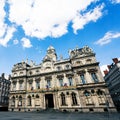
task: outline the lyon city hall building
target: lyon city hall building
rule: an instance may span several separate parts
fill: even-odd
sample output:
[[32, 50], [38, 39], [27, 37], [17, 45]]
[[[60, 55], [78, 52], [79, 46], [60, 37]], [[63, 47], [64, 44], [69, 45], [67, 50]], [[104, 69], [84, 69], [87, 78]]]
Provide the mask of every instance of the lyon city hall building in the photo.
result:
[[47, 53], [40, 65], [35, 65], [32, 61], [29, 65], [27, 61], [25, 62], [21, 62], [14, 65], [12, 71], [11, 84], [11, 88], [9, 100], [9, 111], [39, 111], [44, 110], [50, 108], [56, 109], [62, 111], [74, 111], [87, 112], [91, 111], [95, 112], [114, 111], [116, 111], [112, 100], [100, 70], [99, 66], [99, 62], [96, 61], [95, 54], [88, 46], [86, 46], [82, 48], [77, 48], [73, 50], [69, 50], [69, 58], [64, 60], [61, 56], [61, 60], [57, 60], [57, 55], [55, 49], [51, 46], [47, 49]]

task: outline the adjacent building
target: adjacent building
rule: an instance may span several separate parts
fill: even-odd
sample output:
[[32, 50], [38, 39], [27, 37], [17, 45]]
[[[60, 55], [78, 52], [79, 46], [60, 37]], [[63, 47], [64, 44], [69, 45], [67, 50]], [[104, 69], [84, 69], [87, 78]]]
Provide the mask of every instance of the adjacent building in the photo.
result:
[[116, 111], [112, 100], [108, 90], [101, 73], [99, 66], [99, 62], [96, 61], [95, 54], [92, 50], [92, 49], [87, 46], [84, 47], [79, 49], [80, 48], [76, 48], [73, 50], [69, 50], [69, 59], [63, 59], [62, 55], [59, 61], [57, 58], [56, 50], [51, 46], [47, 49], [47, 53], [40, 64], [36, 66], [32, 60], [29, 65], [27, 61], [25, 62], [21, 62], [14, 65], [12, 69], [11, 87], [9, 103], [9, 111], [38, 111], [43, 110], [49, 108], [51, 108], [63, 111], [71, 111], [90, 112], [88, 111], [97, 112], [112, 111]]
[[111, 96], [116, 107], [119, 112], [120, 110], [120, 62], [116, 57], [115, 59], [114, 57], [113, 62], [110, 66], [109, 64], [108, 67], [109, 71], [107, 70], [104, 71], [105, 75], [105, 77], [104, 78], [106, 83], [107, 83]]
[[11, 84], [10, 80], [5, 79], [4, 74], [4, 72], [0, 78], [0, 111], [7, 111], [8, 109], [8, 103], [9, 99], [7, 98], [9, 98], [10, 84]]

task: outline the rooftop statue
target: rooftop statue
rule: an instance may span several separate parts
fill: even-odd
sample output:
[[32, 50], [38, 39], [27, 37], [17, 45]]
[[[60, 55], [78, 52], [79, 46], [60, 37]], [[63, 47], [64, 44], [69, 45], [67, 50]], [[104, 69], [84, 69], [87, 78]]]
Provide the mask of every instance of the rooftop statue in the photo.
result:
[[92, 49], [87, 46], [83, 46], [85, 47], [79, 49], [78, 47], [72, 50], [70, 48], [69, 52], [69, 56], [72, 58], [80, 55], [83, 56], [84, 55], [93, 53]]

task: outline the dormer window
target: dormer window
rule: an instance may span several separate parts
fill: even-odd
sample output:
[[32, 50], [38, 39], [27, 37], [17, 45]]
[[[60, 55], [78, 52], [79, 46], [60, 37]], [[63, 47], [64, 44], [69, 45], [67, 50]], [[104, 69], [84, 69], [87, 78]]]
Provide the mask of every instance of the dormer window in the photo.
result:
[[70, 69], [70, 65], [66, 65], [65, 68], [66, 69]]
[[38, 71], [40, 70], [36, 70], [36, 73], [40, 72]]
[[30, 71], [29, 74], [32, 75], [32, 71]]
[[14, 73], [14, 77], [18, 76], [17, 75], [17, 73]]
[[57, 68], [58, 71], [63, 69], [59, 66]]
[[80, 61], [76, 61], [76, 65], [82, 65], [82, 62]]
[[23, 71], [22, 73], [21, 71], [19, 75], [23, 75]]
[[90, 64], [92, 61], [92, 59], [87, 59], [86, 62], [88, 64]]

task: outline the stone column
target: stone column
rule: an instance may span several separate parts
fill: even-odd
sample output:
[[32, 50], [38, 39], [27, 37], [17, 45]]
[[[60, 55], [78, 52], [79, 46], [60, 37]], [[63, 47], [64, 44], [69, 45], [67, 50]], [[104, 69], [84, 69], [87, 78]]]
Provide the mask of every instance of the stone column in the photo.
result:
[[56, 91], [53, 95], [54, 108], [54, 109], [58, 109], [58, 104], [57, 106], [58, 103], [57, 94]]
[[18, 98], [16, 98], [15, 101], [15, 108], [18, 108]]
[[35, 105], [35, 97], [36, 96], [32, 97], [32, 106], [34, 109]]
[[68, 95], [66, 95], [66, 104], [69, 106], [67, 107], [71, 107], [72, 102], [71, 101], [70, 91]]
[[16, 85], [16, 90], [19, 90], [19, 80], [17, 80]]

